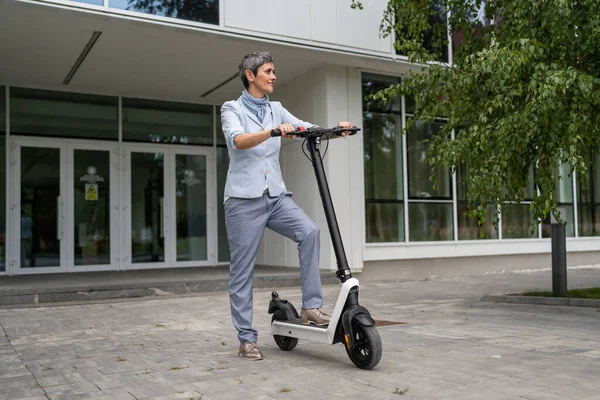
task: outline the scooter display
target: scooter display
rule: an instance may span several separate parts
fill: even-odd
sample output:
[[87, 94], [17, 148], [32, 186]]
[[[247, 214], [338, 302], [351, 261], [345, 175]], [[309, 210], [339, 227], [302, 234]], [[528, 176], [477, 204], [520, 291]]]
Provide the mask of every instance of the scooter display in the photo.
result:
[[[374, 322], [368, 310], [359, 304], [359, 281], [351, 275], [341, 237], [323, 165], [320, 149], [323, 140], [342, 136], [343, 131], [353, 135], [361, 129], [356, 127], [348, 128], [338, 126], [331, 128], [302, 128], [286, 134], [305, 139], [308, 149], [309, 157], [313, 166], [337, 262], [337, 270], [336, 275], [342, 283], [341, 288], [328, 326], [320, 326], [303, 324], [294, 306], [288, 301], [280, 298], [277, 292], [273, 291], [268, 311], [272, 315], [271, 332], [278, 347], [285, 351], [293, 350], [300, 339], [332, 344], [343, 343], [349, 358], [359, 368], [369, 370], [379, 364], [382, 354], [382, 343]], [[282, 136], [277, 128], [271, 131], [271, 136]]]

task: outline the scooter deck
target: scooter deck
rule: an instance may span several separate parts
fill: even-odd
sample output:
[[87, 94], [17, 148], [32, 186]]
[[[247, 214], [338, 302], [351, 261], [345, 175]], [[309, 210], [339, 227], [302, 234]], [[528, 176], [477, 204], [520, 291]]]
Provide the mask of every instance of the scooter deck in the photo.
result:
[[294, 318], [296, 319], [289, 320], [285, 320], [285, 321], [281, 320], [277, 321], [278, 323], [283, 324], [296, 325], [313, 328], [319, 328], [325, 330], [328, 328], [328, 325], [322, 325], [308, 324], [304, 324], [301, 322], [301, 318]]

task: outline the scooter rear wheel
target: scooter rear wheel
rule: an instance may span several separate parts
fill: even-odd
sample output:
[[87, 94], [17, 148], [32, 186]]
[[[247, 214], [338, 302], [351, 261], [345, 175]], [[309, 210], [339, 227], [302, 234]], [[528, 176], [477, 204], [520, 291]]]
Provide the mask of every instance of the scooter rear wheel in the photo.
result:
[[[279, 348], [285, 351], [290, 351], [294, 349], [298, 343], [298, 339], [290, 337], [278, 335], [273, 335], [275, 341]], [[285, 314], [280, 310], [276, 310], [273, 314], [272, 318], [272, 322], [277, 321], [287, 321]]]
[[357, 321], [353, 321], [352, 326], [355, 346], [350, 350], [345, 346], [347, 354], [352, 362], [359, 368], [367, 370], [371, 369], [379, 363], [382, 355], [382, 345], [380, 336], [375, 326], [365, 326]]

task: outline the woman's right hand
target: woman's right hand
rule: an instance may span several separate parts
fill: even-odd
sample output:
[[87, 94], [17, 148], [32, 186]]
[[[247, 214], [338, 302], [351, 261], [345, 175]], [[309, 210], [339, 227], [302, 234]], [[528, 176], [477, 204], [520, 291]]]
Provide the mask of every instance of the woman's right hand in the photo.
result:
[[293, 135], [289, 135], [288, 137], [288, 133], [292, 132], [295, 130], [293, 126], [290, 124], [288, 124], [284, 123], [277, 126], [276, 129], [279, 129], [283, 138], [289, 138], [293, 139], [295, 136]]

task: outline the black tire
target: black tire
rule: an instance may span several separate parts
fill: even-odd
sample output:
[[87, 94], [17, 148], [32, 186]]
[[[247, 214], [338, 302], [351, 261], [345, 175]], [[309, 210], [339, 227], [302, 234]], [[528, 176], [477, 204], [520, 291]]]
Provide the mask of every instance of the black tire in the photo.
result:
[[355, 345], [351, 351], [345, 346], [346, 351], [350, 359], [358, 368], [368, 370], [376, 366], [380, 361], [382, 354], [382, 345], [380, 336], [375, 326], [365, 326], [355, 320], [352, 323], [353, 334]]
[[[290, 351], [294, 349], [298, 343], [298, 339], [290, 337], [278, 335], [273, 335], [274, 339], [276, 343], [280, 349], [286, 351]], [[285, 321], [287, 320], [284, 313], [280, 310], [276, 310], [273, 314], [272, 318], [272, 322], [279, 320], [280, 321]]]

